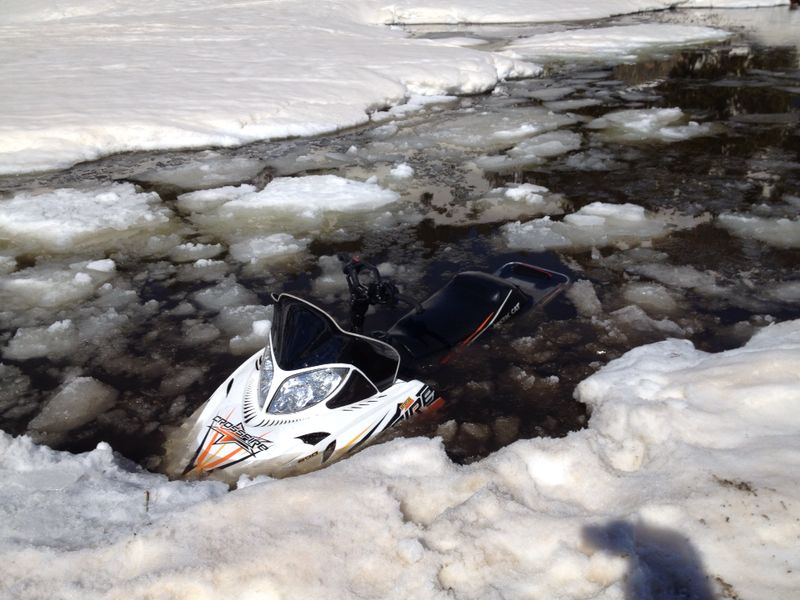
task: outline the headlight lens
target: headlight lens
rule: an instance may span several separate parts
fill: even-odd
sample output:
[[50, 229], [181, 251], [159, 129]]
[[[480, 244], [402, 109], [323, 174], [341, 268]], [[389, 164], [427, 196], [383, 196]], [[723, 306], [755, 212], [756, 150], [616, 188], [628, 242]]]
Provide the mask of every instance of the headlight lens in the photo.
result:
[[283, 382], [274, 397], [267, 412], [274, 414], [287, 414], [296, 412], [317, 404], [329, 396], [341, 383], [349, 371], [345, 368], [328, 367], [305, 372], [290, 377]]
[[262, 357], [262, 361], [260, 369], [258, 393], [258, 400], [259, 408], [263, 408], [268, 397], [274, 374], [274, 368], [271, 355], [269, 336], [267, 336], [267, 344]]

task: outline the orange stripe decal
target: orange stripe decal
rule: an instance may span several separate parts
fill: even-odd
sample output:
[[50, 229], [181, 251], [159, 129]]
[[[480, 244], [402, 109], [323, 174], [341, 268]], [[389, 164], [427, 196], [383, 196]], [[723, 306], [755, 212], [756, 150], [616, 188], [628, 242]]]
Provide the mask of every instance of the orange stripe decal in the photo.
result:
[[342, 448], [342, 452], [346, 452], [370, 427], [369, 425], [356, 436]]
[[242, 449], [238, 447], [228, 454], [214, 461], [201, 466], [201, 469], [210, 471], [216, 466], [225, 462], [230, 458], [242, 450]]
[[492, 312], [464, 342], [462, 342], [462, 345], [469, 345], [483, 330], [495, 314], [495, 312]]
[[201, 455], [196, 459], [195, 464], [195, 468], [199, 467], [203, 462], [208, 454], [211, 448], [223, 435], [215, 430], [214, 435], [212, 438], [203, 450]]

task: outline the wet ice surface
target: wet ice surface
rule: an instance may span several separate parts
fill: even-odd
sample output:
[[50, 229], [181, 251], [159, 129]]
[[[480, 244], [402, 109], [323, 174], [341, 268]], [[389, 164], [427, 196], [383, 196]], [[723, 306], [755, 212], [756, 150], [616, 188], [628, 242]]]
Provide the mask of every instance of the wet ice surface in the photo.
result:
[[[520, 438], [562, 434], [585, 425], [586, 409], [571, 398], [577, 382], [629, 348], [669, 337], [687, 337], [702, 349], [715, 351], [739, 345], [767, 322], [800, 317], [798, 213], [800, 74], [795, 46], [767, 47], [736, 37], [723, 45], [615, 67], [598, 64], [564, 65], [542, 77], [503, 84], [489, 96], [438, 99], [377, 115], [373, 126], [331, 137], [250, 145], [236, 150], [120, 155], [52, 174], [3, 178], [0, 261], [0, 351], [0, 428], [72, 450], [90, 449], [103, 439], [122, 453], [157, 470], [164, 427], [176, 425], [193, 412], [247, 353], [258, 349], [269, 321], [269, 292], [290, 291], [318, 300], [342, 320], [347, 314], [343, 281], [337, 278], [336, 253], [357, 253], [380, 265], [408, 293], [422, 300], [460, 269], [494, 269], [510, 259], [566, 264], [578, 283], [542, 315], [527, 315], [487, 337], [458, 360], [428, 377], [450, 402], [443, 411], [400, 432], [442, 436], [452, 457], [467, 462]], [[284, 204], [294, 193], [311, 199], [298, 210]], [[371, 325], [385, 329], [394, 316], [376, 315]], [[86, 211], [87, 198], [107, 210]]]

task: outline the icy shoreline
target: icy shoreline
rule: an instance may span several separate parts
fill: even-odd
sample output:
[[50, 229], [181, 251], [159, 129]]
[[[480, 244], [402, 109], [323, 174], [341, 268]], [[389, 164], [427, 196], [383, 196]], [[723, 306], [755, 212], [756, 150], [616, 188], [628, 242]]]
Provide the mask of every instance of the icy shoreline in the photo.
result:
[[670, 340], [634, 349], [579, 384], [576, 395], [594, 408], [589, 427], [565, 438], [521, 440], [472, 466], [456, 466], [448, 460], [439, 441], [417, 438], [382, 443], [325, 470], [295, 479], [242, 481], [239, 490], [226, 494], [220, 483], [167, 482], [162, 476], [130, 470], [103, 444], [91, 453], [76, 456], [34, 445], [27, 439], [0, 434], [0, 471], [3, 477], [0, 558], [3, 592], [17, 598], [42, 598], [57, 588], [62, 596], [212, 598], [222, 589], [236, 597], [372, 597], [400, 598], [568, 597], [572, 598], [675, 597], [710, 598], [712, 594], [734, 593], [741, 597], [792, 598], [800, 585], [800, 558], [796, 543], [800, 530], [800, 496], [794, 476], [800, 468], [800, 320], [768, 326], [741, 348], [711, 355], [697, 350], [688, 341]]
[[7, 83], [0, 101], [0, 175], [57, 169], [122, 151], [235, 146], [258, 140], [317, 135], [368, 123], [374, 111], [403, 103], [415, 95], [475, 94], [488, 91], [504, 79], [534, 76], [540, 67], [501, 54], [452, 45], [447, 40], [413, 39], [384, 23], [453, 22], [551, 22], [567, 19], [597, 19], [619, 14], [667, 8], [675, 3], [664, 0], [608, 0], [593, 3], [567, 2], [557, 6], [541, 1], [504, 0], [488, 9], [483, 3], [401, 2], [388, 7], [376, 2], [356, 4], [347, 0], [330, 0], [312, 5], [303, 0], [279, 3], [265, 1], [229, 5], [223, 10], [215, 3], [199, 0], [189, 5], [176, 0], [147, 7], [124, 0], [88, 0], [69, 9], [58, 10], [45, 2], [6, 1], [0, 23], [1, 45], [0, 78]]

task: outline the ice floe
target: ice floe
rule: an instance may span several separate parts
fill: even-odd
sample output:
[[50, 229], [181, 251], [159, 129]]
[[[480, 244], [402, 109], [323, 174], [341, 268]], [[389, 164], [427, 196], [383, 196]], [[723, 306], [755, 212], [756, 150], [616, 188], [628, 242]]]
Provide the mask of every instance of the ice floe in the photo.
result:
[[67, 189], [38, 193], [21, 192], [8, 200], [0, 200], [0, 237], [7, 239], [22, 251], [42, 251], [50, 253], [73, 253], [80, 249], [113, 249], [122, 246], [127, 239], [162, 232], [170, 224], [171, 211], [164, 206], [156, 193], [139, 191], [131, 184], [125, 183], [89, 190]]
[[218, 187], [247, 180], [255, 176], [264, 168], [265, 164], [263, 160], [238, 157], [229, 157], [223, 156], [216, 152], [207, 151], [200, 156], [196, 157], [191, 161], [173, 166], [156, 167], [134, 175], [132, 179], [139, 181], [172, 186], [182, 189], [195, 190]]
[[525, 222], [518, 221], [504, 225], [501, 229], [508, 248], [541, 251], [550, 249], [575, 250], [612, 245], [624, 247], [661, 237], [677, 229], [695, 227], [701, 220], [669, 213], [659, 214], [650, 213], [640, 206], [632, 204], [613, 204], [594, 202], [558, 221], [546, 217]]
[[[380, 225], [383, 215], [376, 214], [401, 198], [397, 192], [383, 188], [373, 181], [363, 182], [332, 175], [275, 178], [261, 190], [247, 184], [191, 192], [178, 197], [177, 204], [180, 211], [186, 214], [201, 232], [220, 237], [229, 245], [229, 256], [239, 262], [254, 264], [278, 260], [304, 253], [310, 241], [309, 234], [317, 235], [324, 230], [332, 230], [343, 215], [348, 216], [348, 227], [358, 227], [358, 215], [370, 215], [372, 226]], [[190, 256], [206, 250], [185, 244], [172, 251]], [[362, 227], [366, 224], [365, 216], [361, 220]]]
[[[203, 0], [188, 5], [178, 0], [136, 6], [125, 0], [101, 2], [85, 1], [73, 10], [60, 11], [35, 3], [11, 0], [3, 5], [6, 32], [0, 76], [7, 84], [0, 105], [0, 174], [57, 168], [121, 151], [238, 145], [257, 140], [330, 132], [369, 122], [369, 114], [379, 107], [403, 103], [410, 94], [438, 95], [487, 92], [502, 78], [534, 75], [538, 69], [520, 61], [487, 52], [411, 38], [382, 24], [388, 17], [381, 4], [335, 0], [313, 3], [303, 0], [274, 4], [266, 13], [261, 3], [220, 4]], [[144, 176], [181, 183], [190, 171], [156, 172]], [[52, 81], [59, 81], [58, 94], [52, 94]], [[111, 30], [116, 35], [96, 35]]]
[[548, 188], [530, 183], [523, 183], [494, 189], [480, 198], [466, 202], [466, 207], [470, 213], [469, 223], [482, 223], [499, 222], [540, 215], [558, 215], [564, 212], [564, 204], [563, 197], [559, 194], [552, 193]]
[[253, 264], [269, 260], [279, 259], [302, 252], [308, 247], [309, 239], [297, 239], [290, 234], [282, 233], [276, 233], [266, 236], [252, 237], [240, 242], [235, 243], [230, 246], [230, 254], [232, 258], [240, 262], [248, 262]]
[[560, 156], [579, 149], [582, 144], [582, 134], [568, 131], [554, 131], [529, 138], [517, 144], [501, 155], [481, 157], [476, 160], [476, 164], [482, 169], [490, 171], [498, 171], [506, 169], [516, 169], [521, 167], [542, 164], [549, 158]]
[[206, 310], [218, 312], [226, 308], [256, 304], [258, 299], [255, 293], [249, 290], [237, 282], [235, 277], [231, 275], [214, 286], [206, 288], [193, 294], [192, 299], [202, 308]]
[[660, 314], [670, 314], [675, 313], [678, 307], [678, 303], [672, 294], [663, 286], [655, 283], [631, 282], [626, 285], [623, 291], [623, 296], [627, 301], [637, 305], [649, 312]]
[[706, 42], [717, 42], [726, 39], [730, 34], [722, 30], [705, 27], [669, 24], [639, 24], [631, 25], [569, 30], [543, 34], [517, 39], [510, 43], [505, 51], [510, 56], [538, 60], [596, 60], [600, 59], [619, 61], [632, 60], [641, 54], [672, 50], [685, 45], [694, 45]]
[[73, 304], [91, 298], [105, 284], [114, 277], [114, 272], [106, 269], [93, 269], [89, 267], [93, 262], [84, 261], [68, 264], [59, 263], [47, 263], [14, 272], [0, 280], [0, 299], [5, 308], [21, 308], [30, 307], [55, 308]]
[[626, 266], [628, 272], [646, 277], [676, 289], [692, 290], [701, 294], [713, 297], [726, 295], [727, 291], [726, 287], [720, 283], [720, 275], [712, 271], [702, 271], [690, 265], [673, 265], [660, 262], [650, 262], [644, 261]]
[[219, 256], [224, 250], [223, 244], [208, 244], [189, 242], [185, 242], [174, 247], [170, 253], [171, 260], [175, 262], [192, 262], [203, 259], [210, 259]]
[[57, 321], [48, 326], [36, 327], [26, 327], [18, 328], [2, 353], [3, 357], [7, 359], [20, 360], [43, 357], [56, 361], [71, 354], [77, 349], [79, 342], [78, 330], [69, 318], [64, 320]]
[[390, 171], [390, 176], [396, 179], [402, 180], [411, 178], [414, 174], [414, 171], [412, 167], [406, 163], [401, 163], [394, 167]]
[[800, 218], [766, 218], [748, 215], [728, 214], [718, 216], [717, 223], [732, 234], [745, 239], [756, 239], [770, 245], [781, 248], [800, 248]]
[[439, 144], [445, 144], [468, 149], [480, 149], [486, 151], [497, 150], [510, 147], [528, 138], [578, 122], [575, 117], [553, 113], [540, 107], [531, 107], [526, 110], [513, 110], [493, 112], [473, 112], [442, 120], [425, 128], [419, 135], [424, 139]]
[[566, 295], [576, 308], [580, 316], [587, 317], [592, 317], [601, 314], [603, 310], [602, 304], [599, 299], [596, 291], [590, 280], [582, 279], [573, 283], [567, 291]]
[[716, 131], [713, 123], [698, 123], [690, 120], [687, 124], [680, 124], [686, 121], [683, 111], [679, 108], [654, 108], [652, 109], [632, 109], [612, 112], [593, 120], [585, 126], [589, 129], [602, 132], [603, 138], [611, 141], [632, 142], [637, 142], [653, 140], [664, 142], [675, 142], [682, 141], [696, 137], [711, 135]]

